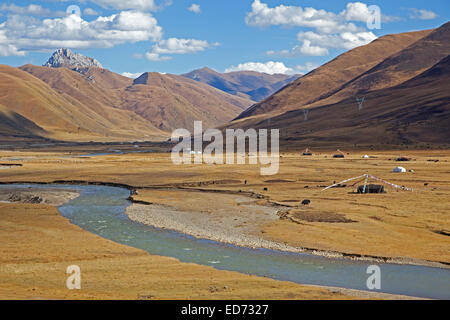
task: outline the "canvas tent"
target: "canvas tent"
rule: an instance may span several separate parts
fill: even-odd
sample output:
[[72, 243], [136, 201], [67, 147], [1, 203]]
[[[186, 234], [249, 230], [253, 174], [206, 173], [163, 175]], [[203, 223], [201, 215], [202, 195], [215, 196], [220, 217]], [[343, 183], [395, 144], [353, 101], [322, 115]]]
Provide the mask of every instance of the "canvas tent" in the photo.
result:
[[333, 158], [345, 158], [345, 154], [340, 150], [338, 149], [337, 151], [338, 153], [334, 155], [333, 154]]
[[367, 185], [358, 186], [357, 193], [361, 194], [364, 193], [385, 193], [384, 186], [382, 185], [371, 184]]
[[394, 168], [393, 172], [398, 173], [404, 173], [408, 171], [404, 168], [402, 167], [397, 167], [395, 168]]
[[404, 190], [408, 191], [412, 191], [413, 190], [404, 186], [400, 186], [377, 177], [369, 174], [365, 174], [360, 176], [348, 179], [345, 180], [334, 184], [329, 186], [322, 190], [323, 191], [333, 188], [339, 187], [343, 185], [348, 182], [355, 181], [353, 185], [350, 186], [352, 186], [356, 185], [356, 184], [361, 182], [364, 181], [364, 185], [362, 186], [363, 188], [360, 193], [369, 193], [371, 192], [367, 192], [368, 182], [371, 179], [375, 180], [382, 183], [383, 184], [390, 186], [396, 189]]

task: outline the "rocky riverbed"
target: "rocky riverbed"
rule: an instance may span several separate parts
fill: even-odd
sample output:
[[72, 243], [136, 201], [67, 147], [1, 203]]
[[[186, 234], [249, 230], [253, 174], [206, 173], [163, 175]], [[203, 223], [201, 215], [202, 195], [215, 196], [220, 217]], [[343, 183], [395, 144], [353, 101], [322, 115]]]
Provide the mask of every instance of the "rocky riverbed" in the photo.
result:
[[241, 196], [233, 196], [227, 195], [228, 200], [238, 205], [232, 207], [226, 206], [221, 210], [185, 210], [166, 205], [156, 204], [134, 204], [127, 208], [126, 212], [130, 219], [141, 223], [163, 229], [172, 230], [193, 236], [197, 238], [205, 239], [252, 248], [263, 248], [294, 252], [302, 252], [302, 249], [267, 240], [262, 237], [260, 231], [260, 226], [279, 219], [277, 208], [260, 205], [250, 201], [247, 197]]
[[48, 189], [30, 188], [0, 188], [0, 202], [13, 203], [45, 204], [53, 206], [59, 206], [69, 201], [78, 197], [79, 193], [74, 190]]

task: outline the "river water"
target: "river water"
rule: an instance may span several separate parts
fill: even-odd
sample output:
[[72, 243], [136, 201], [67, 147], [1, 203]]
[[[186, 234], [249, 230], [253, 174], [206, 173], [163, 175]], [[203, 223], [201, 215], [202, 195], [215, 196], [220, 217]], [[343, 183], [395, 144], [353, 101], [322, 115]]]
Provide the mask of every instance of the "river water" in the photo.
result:
[[142, 249], [152, 254], [177, 258], [181, 261], [211, 266], [217, 269], [234, 271], [304, 284], [339, 287], [352, 289], [367, 290], [367, 268], [374, 263], [381, 268], [381, 288], [378, 292], [407, 295], [426, 298], [443, 299], [450, 299], [450, 270], [441, 268], [387, 263], [376, 263], [337, 258], [329, 258], [303, 253], [288, 253], [272, 250], [243, 248], [195, 238], [172, 231], [162, 230], [131, 221], [125, 214], [125, 210], [131, 203], [126, 200], [129, 196], [129, 191], [121, 188], [100, 186], [45, 185], [4, 185], [0, 188], [22, 187], [43, 188], [56, 188], [77, 190], [81, 192], [81, 196], [59, 207], [61, 214], [75, 224], [90, 232], [119, 243]]

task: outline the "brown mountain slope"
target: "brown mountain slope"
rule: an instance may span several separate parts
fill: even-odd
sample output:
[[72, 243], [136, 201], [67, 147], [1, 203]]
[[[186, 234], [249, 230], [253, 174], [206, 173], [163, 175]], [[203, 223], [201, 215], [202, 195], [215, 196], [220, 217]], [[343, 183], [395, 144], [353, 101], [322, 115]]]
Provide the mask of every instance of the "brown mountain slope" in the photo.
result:
[[45, 136], [47, 133], [40, 127], [31, 121], [27, 119], [15, 112], [10, 110], [4, 106], [0, 104], [0, 136], [5, 137], [15, 137], [32, 138], [41, 136]]
[[[111, 108], [117, 108], [121, 105], [120, 97], [116, 90], [110, 88], [116, 86], [126, 86], [132, 83], [131, 79], [125, 78], [121, 81], [116, 81], [112, 72], [106, 71], [102, 72], [101, 69], [92, 67], [87, 69], [85, 75], [79, 73], [67, 68], [59, 68], [43, 67], [31, 65], [25, 65], [20, 68], [43, 81], [72, 103], [78, 102], [89, 108], [113, 124], [120, 127], [124, 122], [123, 115], [128, 113]], [[98, 74], [104, 75], [101, 79]], [[142, 118], [140, 122], [145, 122]], [[127, 116], [132, 115], [129, 112]]]
[[151, 122], [155, 126], [163, 130], [168, 131], [179, 128], [183, 128], [192, 129], [195, 120], [199, 120], [203, 121], [205, 127], [214, 127], [226, 123], [231, 120], [252, 103], [248, 100], [228, 94], [210, 86], [181, 76], [155, 73], [145, 73], [135, 80], [133, 85], [120, 90], [119, 94], [122, 100], [121, 107], [134, 112]]
[[119, 89], [133, 84], [133, 79], [131, 79], [105, 69], [94, 67], [88, 67], [86, 68], [78, 68], [77, 72], [85, 76], [89, 79], [92, 79], [93, 83], [94, 83], [100, 87], [108, 89]]
[[316, 105], [323, 105], [337, 102], [352, 96], [361, 95], [373, 90], [377, 90], [394, 86], [402, 83], [418, 75], [431, 67], [445, 57], [450, 53], [450, 22], [431, 32], [428, 36], [419, 40], [410, 46], [389, 57], [371, 69], [354, 79], [337, 90], [334, 94], [324, 95], [317, 99]]
[[[115, 139], [132, 139], [148, 137], [161, 137], [166, 135], [159, 130], [151, 127], [147, 121], [130, 112], [110, 107], [99, 108], [88, 106], [67, 94], [58, 92], [41, 80], [27, 72], [17, 68], [0, 65], [0, 102], [6, 110], [17, 114], [45, 130], [45, 134], [41, 132], [43, 136], [47, 138], [68, 140]], [[58, 75], [62, 80], [73, 79], [62, 70]], [[2, 122], [1, 126], [6, 128], [6, 124]], [[74, 82], [75, 88], [78, 83]]]
[[244, 121], [236, 121], [232, 127], [281, 128], [282, 142], [291, 147], [312, 145], [321, 146], [370, 145], [396, 145], [400, 144], [415, 145], [433, 144], [448, 145], [450, 140], [450, 131], [448, 127], [450, 120], [450, 57], [447, 57], [433, 67], [414, 78], [398, 86], [374, 91], [367, 94], [365, 106], [360, 112], [353, 98], [346, 99], [336, 104], [318, 107], [310, 111], [308, 121], [304, 120], [303, 110], [290, 111], [267, 120], [262, 121], [255, 118]]
[[256, 101], [260, 101], [274, 93], [286, 85], [297, 79], [299, 75], [292, 76], [281, 74], [276, 74], [272, 75], [253, 71], [242, 71], [226, 73], [219, 73], [209, 68], [206, 67], [201, 69], [195, 70], [182, 76], [210, 85], [218, 89], [234, 95], [242, 97]]
[[130, 79], [101, 68], [93, 67], [78, 68], [72, 69], [61, 67], [56, 68], [27, 65], [20, 68], [42, 80], [72, 103], [81, 103], [117, 127], [133, 128], [123, 116], [118, 116], [118, 112], [139, 120], [135, 126], [136, 132], [145, 124], [149, 128], [158, 128], [157, 131], [163, 130], [165, 135], [175, 128], [192, 128], [194, 120], [201, 120], [208, 126], [213, 127], [224, 124], [232, 119], [253, 103], [249, 100], [225, 93], [210, 86], [179, 76], [154, 73], [146, 73], [134, 81]]
[[280, 91], [261, 102], [253, 106], [240, 115], [239, 119], [257, 115], [263, 115], [269, 113], [281, 113], [290, 110], [299, 109], [316, 101], [319, 97], [329, 95], [333, 93], [348, 82], [374, 67], [390, 56], [404, 49], [420, 39], [430, 34], [432, 30], [412, 32], [384, 36], [365, 46], [359, 47], [349, 51], [293, 82]]

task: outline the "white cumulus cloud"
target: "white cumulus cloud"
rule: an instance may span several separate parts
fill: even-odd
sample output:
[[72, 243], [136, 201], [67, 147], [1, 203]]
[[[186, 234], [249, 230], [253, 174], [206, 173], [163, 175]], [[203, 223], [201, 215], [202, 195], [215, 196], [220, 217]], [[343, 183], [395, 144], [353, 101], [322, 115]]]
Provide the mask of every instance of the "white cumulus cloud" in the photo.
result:
[[40, 20], [29, 16], [9, 15], [4, 23], [0, 24], [0, 45], [1, 47], [9, 46], [15, 47], [19, 52], [23, 51], [38, 50], [52, 50], [56, 48], [65, 47], [74, 49], [87, 48], [108, 48], [125, 43], [132, 43], [149, 40], [158, 41], [162, 38], [162, 30], [157, 21], [151, 14], [137, 11], [124, 11], [105, 17], [101, 16], [90, 22], [83, 20], [83, 18], [74, 14], [59, 18], [47, 19]]
[[305, 32], [299, 32], [297, 35], [297, 40], [301, 41], [305, 44], [307, 42], [309, 47], [314, 46], [327, 48], [344, 49], [348, 50], [369, 43], [377, 38], [372, 32], [358, 32], [354, 33], [350, 32], [344, 32], [337, 34], [321, 34], [310, 31]]
[[372, 15], [367, 5], [361, 2], [348, 3], [345, 9], [338, 13], [330, 12], [324, 10], [307, 7], [279, 5], [275, 7], [269, 7], [269, 5], [258, 0], [254, 0], [252, 4], [252, 11], [246, 15], [246, 23], [250, 26], [263, 27], [280, 26], [306, 28], [313, 29], [313, 31], [300, 31], [296, 39], [302, 43], [289, 50], [283, 50], [278, 52], [272, 51], [266, 52], [271, 55], [290, 56], [306, 55], [311, 56], [323, 56], [329, 54], [329, 49], [350, 49], [367, 44], [378, 37], [372, 32], [367, 30], [364, 24], [358, 26], [353, 22], [367, 22]]
[[188, 9], [190, 11], [197, 14], [201, 13], [201, 9], [200, 5], [196, 4], [192, 4]]
[[321, 56], [328, 55], [329, 52], [328, 49], [323, 47], [312, 45], [310, 40], [304, 39], [302, 47], [298, 46], [293, 49], [293, 56], [297, 55], [297, 51], [303, 55], [316, 56]]
[[24, 56], [25, 54], [25, 52], [24, 51], [20, 51], [18, 48], [13, 45], [5, 44], [7, 45], [0, 44], [0, 56]]
[[293, 68], [289, 68], [282, 62], [268, 61], [264, 63], [260, 62], [250, 62], [239, 64], [236, 66], [231, 66], [225, 70], [226, 73], [230, 72], [241, 71], [252, 71], [264, 73], [273, 75], [274, 74], [291, 74], [295, 73]]
[[[358, 29], [355, 24], [347, 22], [351, 20], [355, 21], [360, 21], [360, 17], [356, 20], [355, 19], [356, 13], [352, 6], [352, 13], [349, 17], [350, 19], [345, 19], [348, 11], [345, 10], [339, 14], [309, 7], [305, 8], [297, 6], [289, 6], [281, 5], [271, 8], [260, 0], [255, 0], [252, 4], [252, 12], [248, 13], [246, 17], [246, 23], [251, 26], [264, 27], [275, 25], [297, 27], [305, 27], [314, 28], [325, 33], [332, 33], [338, 31], [357, 31]], [[365, 4], [366, 9], [368, 10]]]
[[156, 4], [154, 0], [90, 0], [90, 1], [99, 5], [105, 8], [111, 8], [115, 9], [122, 10], [134, 9], [144, 11], [154, 11], [160, 8]]
[[213, 46], [204, 40], [188, 39], [171, 38], [159, 41], [153, 48], [153, 52], [160, 54], [179, 54], [192, 53], [202, 51], [211, 46]]
[[345, 10], [340, 14], [344, 16], [346, 21], [357, 21], [364, 22], [368, 21], [371, 17], [372, 15], [367, 5], [363, 3], [359, 2], [354, 2], [356, 3], [348, 3]]
[[146, 53], [146, 59], [153, 61], [162, 61], [171, 59], [172, 58], [166, 55], [172, 54], [184, 54], [200, 52], [205, 50], [208, 48], [220, 45], [219, 43], [210, 44], [208, 41], [204, 40], [190, 39], [170, 38], [166, 40], [162, 40], [158, 42], [153, 46], [151, 51]]
[[13, 13], [14, 14], [27, 15], [44, 16], [48, 16], [52, 15], [52, 14], [51, 10], [42, 7], [42, 6], [34, 4], [31, 4], [27, 6], [18, 6], [14, 4], [2, 4], [0, 7], [0, 11]]
[[93, 9], [91, 8], [86, 8], [83, 10], [83, 14], [86, 15], [91, 16], [95, 16], [99, 15], [99, 13]]
[[168, 56], [160, 56], [158, 53], [148, 52], [145, 55], [146, 59], [152, 61], [165, 61], [172, 60], [172, 57]]
[[7, 35], [5, 30], [2, 30], [2, 25], [3, 27], [5, 23], [1, 23], [3, 24], [0, 24], [0, 56], [24, 56], [26, 52], [19, 50], [15, 45], [7, 43]]
[[410, 13], [410, 17], [411, 19], [430, 20], [437, 18], [438, 16], [436, 13], [430, 10], [422, 9], [411, 8], [410, 10], [409, 8]]

